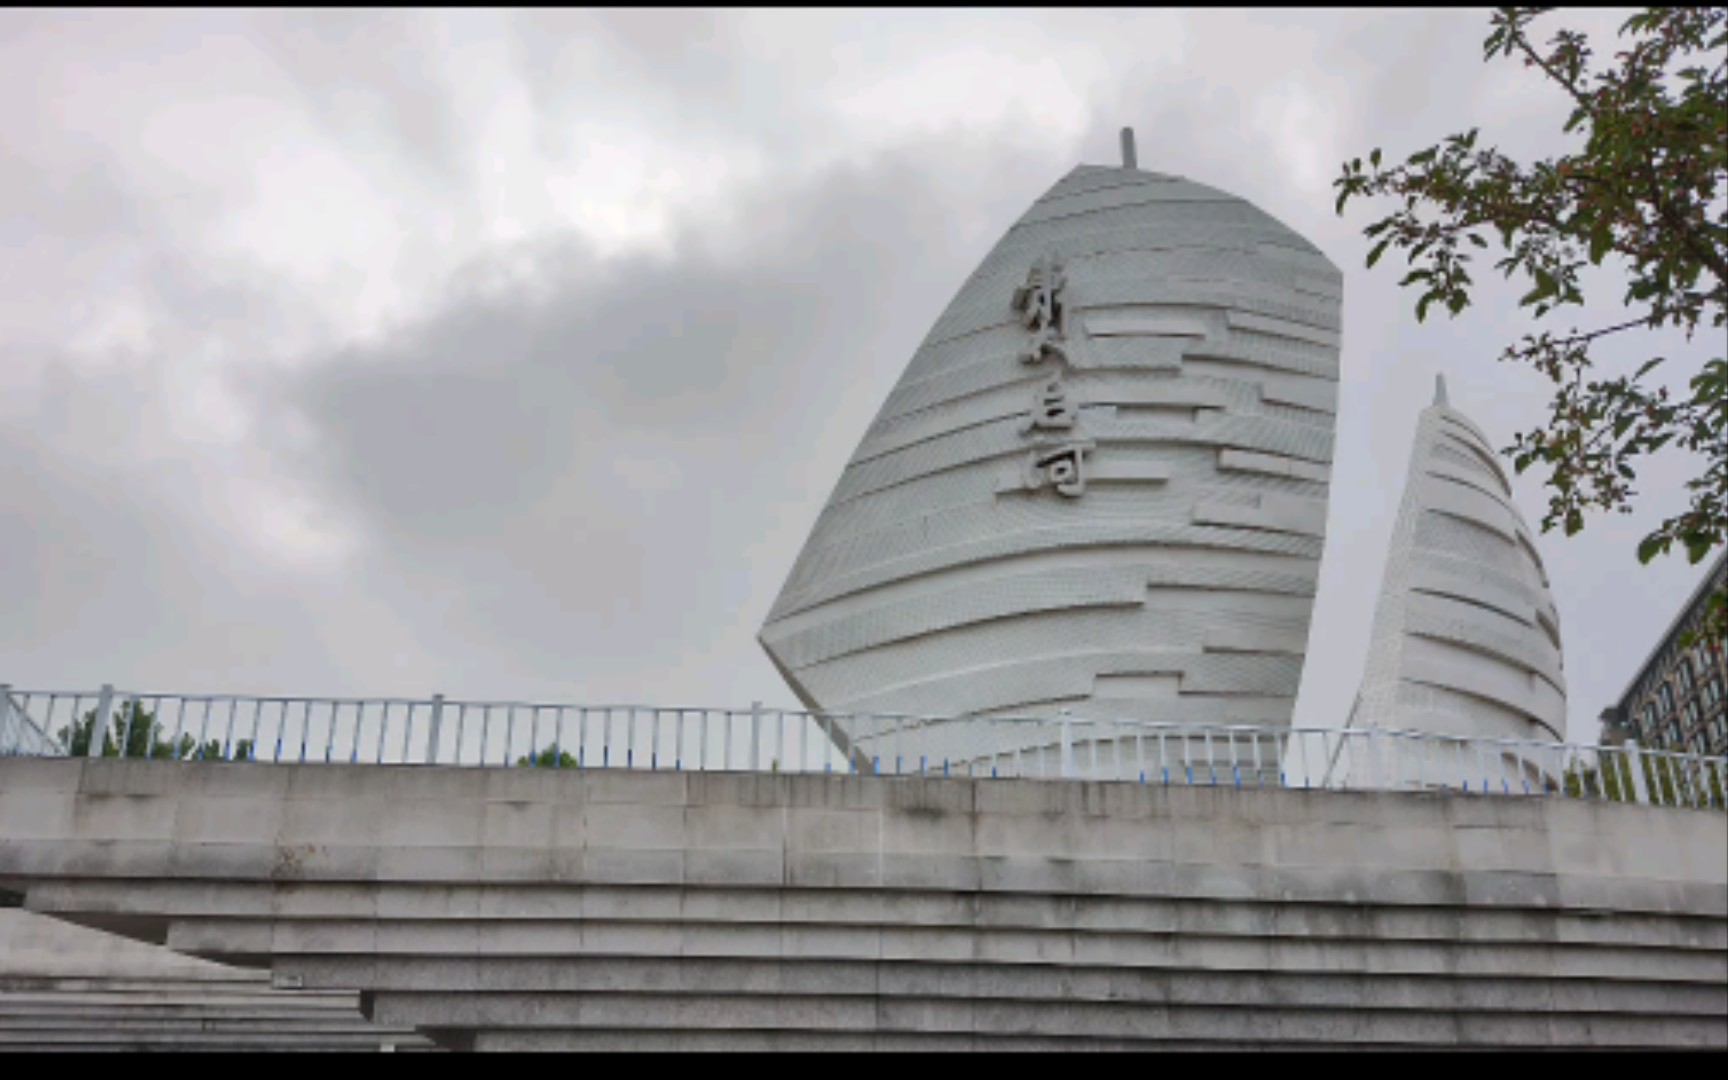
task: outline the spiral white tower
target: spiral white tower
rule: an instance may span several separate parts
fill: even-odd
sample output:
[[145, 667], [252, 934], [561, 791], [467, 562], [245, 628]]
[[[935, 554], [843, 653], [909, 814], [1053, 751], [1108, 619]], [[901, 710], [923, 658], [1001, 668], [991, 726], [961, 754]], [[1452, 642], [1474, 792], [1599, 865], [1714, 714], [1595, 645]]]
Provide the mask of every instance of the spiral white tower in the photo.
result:
[[[1342, 275], [1313, 245], [1244, 200], [1181, 178], [1128, 168], [1078, 166], [1021, 216], [967, 281], [918, 349], [837, 483], [760, 634], [764, 646], [800, 698], [814, 710], [952, 717], [1072, 716], [1287, 726], [1298, 689], [1324, 532], [1337, 391]], [[1006, 729], [974, 723], [927, 736], [927, 750], [958, 757], [1002, 749]], [[855, 746], [870, 733], [841, 719], [835, 734]]]

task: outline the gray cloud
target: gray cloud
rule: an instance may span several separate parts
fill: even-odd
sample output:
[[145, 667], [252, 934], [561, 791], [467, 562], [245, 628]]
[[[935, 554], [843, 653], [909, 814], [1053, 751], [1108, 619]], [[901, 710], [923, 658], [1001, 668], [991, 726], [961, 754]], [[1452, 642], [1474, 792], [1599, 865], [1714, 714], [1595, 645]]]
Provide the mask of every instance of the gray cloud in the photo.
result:
[[[1175, 27], [1164, 15], [1122, 12], [763, 15], [567, 13], [0, 13], [0, 239], [0, 677], [16, 684], [318, 693], [482, 695], [719, 703], [788, 699], [752, 637], [836, 476], [919, 340], [991, 242], [1075, 160], [1112, 161], [1121, 124], [1138, 128], [1141, 163], [1246, 196], [1317, 243], [1346, 273], [1345, 377], [1327, 556], [1300, 719], [1334, 724], [1354, 692], [1415, 415], [1444, 369], [1456, 402], [1501, 442], [1540, 419], [1548, 389], [1532, 374], [1493, 363], [1500, 347], [1525, 329], [1509, 288], [1489, 281], [1467, 317], [1417, 326], [1391, 272], [1362, 270], [1364, 210], [1337, 219], [1326, 186], [1341, 159], [1379, 145], [1396, 154], [1476, 122], [1507, 145], [1543, 144], [1564, 113], [1481, 64], [1479, 13], [1196, 13]], [[523, 121], [550, 164], [510, 161], [532, 190], [587, 159], [583, 123], [611, 124], [671, 162], [684, 147], [735, 166], [709, 199], [675, 204], [665, 244], [600, 251], [584, 226], [533, 220], [521, 240], [489, 241], [488, 162], [475, 147], [492, 125]], [[1641, 477], [1650, 502], [1634, 516], [1597, 519], [1579, 538], [1541, 538], [1566, 626], [1574, 737], [1593, 736], [1593, 721], [1698, 578], [1680, 559], [1637, 569], [1632, 544], [1676, 500], [1683, 464], [1670, 460]], [[873, 79], [915, 70], [964, 79], [972, 58], [1025, 54], [1028, 66], [964, 86], [981, 110], [1018, 91], [1084, 98], [1083, 122], [1073, 130], [1011, 109], [989, 123], [922, 124], [939, 93], [908, 84], [902, 127], [849, 115], [839, 99]], [[438, 283], [362, 334], [353, 295], [407, 268]], [[314, 159], [345, 164], [285, 192], [269, 171]], [[215, 101], [228, 103], [216, 128], [155, 123]], [[402, 249], [348, 243], [378, 221], [406, 230]], [[521, 95], [495, 97], [486, 49], [502, 58]], [[1539, 518], [1544, 496], [1532, 475], [1517, 490], [1528, 517]]]
[[465, 154], [450, 89], [439, 75], [442, 45], [424, 21], [406, 10], [292, 10], [252, 13], [248, 27], [258, 45], [290, 80], [321, 125], [352, 153], [368, 156], [382, 152], [413, 163], [451, 191], [463, 191], [473, 183], [473, 167]]
[[[575, 237], [552, 238], [504, 255], [511, 268], [469, 267], [463, 279], [524, 278], [536, 282], [533, 298], [458, 288], [436, 315], [378, 348], [344, 350], [293, 369], [277, 397], [309, 419], [316, 447], [300, 464], [363, 523], [372, 541], [368, 573], [397, 575], [444, 597], [446, 622], [466, 624], [477, 638], [508, 640], [517, 663], [591, 677], [620, 668], [646, 680], [714, 647], [712, 626], [683, 612], [734, 611], [748, 641], [786, 570], [814, 513], [911, 349], [947, 298], [931, 292], [935, 281], [958, 282], [983, 250], [932, 256], [922, 248], [945, 211], [927, 179], [942, 153], [930, 146], [868, 169], [840, 169], [796, 189], [757, 194], [741, 216], [765, 224], [748, 249], [714, 248], [699, 233], [679, 240], [680, 256], [599, 260]], [[1009, 220], [1023, 208], [1002, 200], [994, 216]]]

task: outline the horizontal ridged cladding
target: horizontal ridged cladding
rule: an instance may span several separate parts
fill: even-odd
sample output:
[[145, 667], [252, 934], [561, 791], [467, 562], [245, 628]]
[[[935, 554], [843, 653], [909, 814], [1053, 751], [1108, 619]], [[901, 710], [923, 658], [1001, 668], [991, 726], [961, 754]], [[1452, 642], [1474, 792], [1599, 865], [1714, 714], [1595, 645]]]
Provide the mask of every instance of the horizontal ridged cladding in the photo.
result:
[[[822, 603], [895, 581], [936, 575], [941, 571], [1044, 552], [1106, 548], [1137, 556], [1161, 543], [1175, 547], [1268, 552], [1319, 560], [1322, 546], [1316, 538], [1263, 530], [1135, 522], [1075, 525], [1063, 523], [935, 546], [910, 544], [904, 553], [868, 562], [857, 552], [851, 562], [837, 560], [820, 578], [800, 591], [783, 593], [771, 615], [771, 620], [807, 610]], [[847, 567], [860, 561], [866, 563], [853, 571]]]
[[[1276, 684], [1257, 684], [1259, 693], [1293, 692], [1300, 658], [1271, 654], [1207, 654], [1196, 644], [1205, 641], [1208, 632], [1244, 626], [1278, 630], [1306, 631], [1299, 610], [1308, 606], [1304, 597], [1237, 594], [1229, 598], [1237, 603], [1214, 610], [1159, 610], [1155, 592], [1142, 604], [1057, 607], [1022, 612], [1019, 618], [998, 618], [902, 639], [835, 659], [818, 661], [805, 669], [805, 676], [848, 703], [880, 691], [918, 682], [933, 669], [943, 672], [996, 667], [1055, 656], [1075, 657], [1077, 668], [1130, 642], [1136, 647], [1134, 667], [1108, 669], [1114, 673], [1197, 672], [1201, 656], [1239, 672], [1278, 672]], [[1278, 601], [1256, 608], [1253, 600]], [[1237, 692], [1249, 692], [1246, 685], [1234, 687]]]
[[1054, 696], [1087, 695], [1099, 674], [1167, 673], [1181, 675], [1184, 693], [1294, 697], [1300, 673], [1300, 658], [1285, 656], [1251, 656], [1119, 650], [1065, 653], [1030, 657], [954, 670], [918, 684], [903, 683], [882, 689], [874, 688], [836, 703], [841, 711], [920, 714], [919, 703], [935, 692], [956, 707], [944, 712], [960, 715], [986, 710], [1009, 710], [1020, 702], [1041, 702]]
[[1260, 251], [1188, 248], [1154, 250], [1116, 249], [1072, 257], [1076, 265], [1100, 276], [1129, 274], [1154, 279], [1202, 281], [1215, 280], [1232, 282], [1241, 286], [1262, 285], [1290, 291], [1300, 296], [1339, 301], [1342, 297], [1342, 282], [1335, 274], [1266, 258]]
[[[1301, 669], [1301, 652], [1210, 651], [1206, 639], [1227, 640], [1233, 627], [1273, 631], [1276, 642], [1304, 642], [1322, 540], [1334, 414], [1262, 397], [1300, 381], [1309, 401], [1335, 401], [1337, 363], [1342, 275], [1311, 245], [1250, 204], [1200, 184], [1123, 170], [1082, 168], [1060, 181], [1011, 228], [934, 323], [837, 483], [763, 629], [762, 640], [806, 703], [819, 707], [956, 715], [1053, 700], [1090, 701], [1098, 675], [1164, 672], [1180, 678], [1169, 715], [1221, 717], [1204, 699], [1255, 696], [1284, 704], [1268, 718], [1263, 701], [1251, 710], [1257, 720], [1287, 723]], [[1022, 478], [1035, 438], [1022, 425], [1038, 389], [1059, 374], [1077, 412], [1072, 437], [1089, 440], [1090, 480], [1077, 498], [1024, 488]], [[1061, 262], [1068, 364], [1021, 362], [1033, 338], [1011, 303], [1035, 262], [1049, 255]], [[1065, 552], [1094, 554], [1100, 565], [1033, 570]], [[1263, 455], [1256, 469], [1219, 469], [1224, 450]], [[1187, 356], [1205, 357], [1203, 378], [1182, 375]], [[1271, 560], [1250, 570], [1218, 562], [1230, 558]], [[1118, 707], [1138, 709], [1147, 702], [1117, 697]]]
[[1260, 211], [1240, 201], [1202, 199], [1138, 202], [1131, 205], [1108, 206], [1094, 209], [1056, 205], [1037, 208], [1037, 220], [1022, 220], [1010, 229], [1010, 235], [1018, 239], [1035, 237], [1041, 240], [1063, 228], [1081, 225], [1096, 230], [1142, 226], [1154, 220], [1190, 226], [1241, 226], [1276, 227], [1275, 221]]
[[[1245, 694], [1190, 694], [1156, 698], [1078, 697], [1054, 700], [1048, 704], [1067, 710], [1075, 719], [1124, 721], [1159, 724], [1185, 724], [1274, 726], [1289, 707], [1281, 695], [1258, 696]], [[1028, 733], [1025, 745], [1055, 741], [1049, 725], [1040, 725], [1036, 731]], [[1148, 761], [1158, 761], [1156, 734], [1145, 734]], [[1018, 715], [1013, 708], [980, 713], [986, 716], [1009, 717]], [[1166, 735], [1167, 745], [1179, 745], [1182, 740]], [[1077, 748], [1085, 743], [1085, 735], [1075, 738]]]
[[[1106, 416], [1091, 421], [1084, 429], [1085, 436], [1102, 443], [1115, 441], [1178, 445], [1205, 445], [1263, 452], [1329, 465], [1334, 437], [1325, 424], [1222, 413], [1193, 421]], [[878, 492], [914, 478], [984, 460], [1022, 454], [1029, 446], [1020, 433], [1020, 420], [1011, 418], [978, 424], [928, 439], [906, 449], [885, 452], [847, 467], [832, 498], [838, 502]]]
[[1112, 226], [1104, 222], [1068, 219], [1074, 231], [1054, 235], [1032, 231], [1009, 234], [985, 259], [971, 281], [987, 278], [1012, 265], [1024, 265], [1046, 253], [1067, 260], [1122, 251], [1182, 251], [1209, 250], [1240, 253], [1270, 260], [1279, 265], [1296, 267], [1323, 276], [1329, 273], [1339, 281], [1338, 271], [1317, 251], [1305, 245], [1293, 245], [1287, 232], [1274, 223], [1251, 218], [1232, 223], [1197, 223], [1177, 219], [1152, 224]]
[[1141, 170], [1131, 171], [1107, 167], [1081, 166], [1073, 170], [1040, 198], [1035, 205], [1084, 193], [1124, 187], [1149, 187], [1187, 183], [1178, 177]]
[[1016, 227], [1023, 227], [1076, 215], [1154, 203], [1162, 205], [1174, 203], [1234, 205], [1237, 201], [1200, 185], [1179, 181], [1156, 184], [1144, 184], [1095, 189], [1082, 192], [1058, 192], [1040, 199], [1021, 219]]
[[1416, 729], [1463, 737], [1529, 738], [1528, 718], [1514, 709], [1482, 697], [1428, 684], [1405, 681], [1397, 686], [1396, 701], [1401, 711], [1430, 718]]
[[1505, 539], [1486, 527], [1449, 514], [1426, 510], [1417, 524], [1417, 547], [1439, 551], [1476, 562], [1484, 568], [1509, 577], [1519, 577], [1524, 561]]
[[[1243, 381], [1155, 380], [1129, 375], [1080, 372], [1063, 380], [1074, 408], [1094, 423], [1088, 426], [1092, 438], [1147, 442], [1142, 424], [1151, 421], [1192, 427], [1192, 439], [1168, 438], [1169, 427], [1157, 430], [1151, 442], [1199, 442], [1242, 449], [1276, 447], [1279, 454], [1320, 462], [1330, 459], [1331, 437], [1310, 410], [1261, 400], [1262, 385]], [[1029, 381], [1009, 383], [944, 403], [947, 408], [926, 410], [871, 427], [854, 460], [856, 464], [880, 460], [900, 451], [918, 452], [936, 442], [996, 425], [1016, 436], [1007, 449], [1021, 450], [1020, 426], [1034, 397], [1050, 381], [1047, 374]], [[962, 448], [951, 451], [959, 463], [992, 455]], [[981, 447], [987, 450], [992, 440], [982, 437]], [[1226, 411], [1199, 415], [1200, 409]]]
[[[1063, 378], [1078, 409], [1104, 405], [1153, 406], [1172, 409], [1229, 408], [1239, 412], [1273, 415], [1261, 399], [1261, 386], [1251, 382], [1219, 379], [1173, 378], [1152, 380], [1112, 371], [1079, 371]], [[1023, 419], [1033, 393], [1050, 381], [1051, 375], [1022, 365], [1015, 379], [971, 391], [963, 396], [930, 403], [950, 406], [939, 411], [927, 410], [880, 419], [870, 427], [855, 460], [866, 460], [892, 449], [940, 435], [954, 427], [966, 427], [1001, 418]]]
[[1188, 343], [1181, 351], [1181, 356], [1238, 363], [1248, 367], [1262, 367], [1325, 379], [1336, 383], [1338, 372], [1336, 348], [1283, 341], [1273, 341], [1261, 335], [1237, 334], [1225, 341]]
[[1436, 460], [1457, 466], [1481, 477], [1486, 481], [1493, 483], [1503, 496], [1507, 494], [1501, 476], [1486, 465], [1475, 455], [1459, 451], [1442, 443], [1435, 448], [1434, 456]]
[[929, 573], [975, 561], [1012, 556], [1017, 548], [1026, 553], [1092, 545], [1164, 545], [1264, 552], [1318, 558], [1321, 545], [1316, 537], [1288, 531], [1192, 524], [1193, 502], [1169, 501], [1147, 508], [1151, 501], [1141, 492], [1100, 487], [1087, 493], [1097, 503], [1085, 522], [1076, 524], [1065, 508], [1034, 497], [999, 497], [988, 503], [968, 504], [942, 514], [854, 535], [809, 551], [808, 559], [801, 557], [776, 616], [902, 576]]
[[[1558, 625], [1557, 612], [1523, 522], [1485, 432], [1444, 403], [1426, 409], [1419, 422], [1376, 615], [1355, 723], [1361, 726], [1473, 737], [1551, 740], [1559, 738], [1566, 718], [1563, 651], [1544, 623]], [[1508, 775], [1508, 783], [1523, 783], [1524, 777]]]
[[[1243, 311], [1335, 333], [1341, 328], [1335, 301], [1322, 297], [1292, 297], [1292, 290], [1262, 284], [1160, 277], [1124, 281], [1101, 276], [1088, 282], [1081, 263], [1069, 270], [1070, 287], [1077, 295], [1084, 293], [1087, 302], [1070, 310], [1069, 323], [1084, 319], [1092, 309], [1133, 305], [1150, 308], [1188, 308]], [[928, 341], [933, 345], [1006, 326], [1019, 327], [1017, 317], [1005, 301], [1017, 284], [1008, 274], [989, 280], [997, 284], [996, 294], [979, 295], [964, 307], [952, 308], [939, 320]], [[1073, 325], [1071, 335], [1082, 328]]]
[[1485, 612], [1458, 613], [1450, 618], [1433, 612], [1412, 610], [1407, 619], [1405, 630], [1409, 633], [1459, 643], [1516, 664], [1545, 678], [1558, 689], [1563, 682], [1557, 649], [1533, 627], [1526, 627], [1522, 634], [1506, 632], [1496, 625], [1500, 620]]
[[1557, 614], [1549, 592], [1520, 573], [1507, 573], [1449, 551], [1434, 550], [1424, 561], [1424, 567], [1427, 571], [1467, 582], [1479, 587], [1496, 591], [1510, 602], [1519, 601], [1557, 621]]
[[1130, 565], [1104, 568], [1067, 568], [1027, 576], [1013, 575], [982, 589], [975, 586], [922, 593], [903, 603], [882, 606], [849, 619], [831, 621], [787, 636], [777, 642], [783, 662], [796, 669], [875, 646], [1015, 614], [1095, 606], [1140, 606], [1145, 602], [1147, 587], [1145, 570]]
[[[944, 516], [961, 513], [980, 530], [998, 530], [1065, 520], [1051, 515], [1061, 512], [1030, 492], [998, 493], [997, 486], [1021, 481], [1019, 457], [1005, 455], [914, 478], [861, 497], [831, 504], [817, 520], [824, 543], [805, 549], [809, 557], [836, 544], [850, 542], [867, 533], [910, 527], [928, 531], [930, 507], [941, 507]], [[1178, 523], [1192, 521], [1191, 509], [1199, 499], [1255, 505], [1254, 496], [1284, 494], [1300, 498], [1325, 499], [1325, 485], [1303, 478], [1230, 471], [1229, 483], [1218, 483], [1218, 451], [1207, 443], [1103, 443], [1110, 450], [1109, 465], [1161, 470], [1167, 478], [1118, 482], [1094, 478], [1100, 500], [1089, 517], [1101, 520], [1129, 517]], [[1297, 459], [1272, 457], [1280, 463]], [[936, 536], [954, 535], [946, 530]]]

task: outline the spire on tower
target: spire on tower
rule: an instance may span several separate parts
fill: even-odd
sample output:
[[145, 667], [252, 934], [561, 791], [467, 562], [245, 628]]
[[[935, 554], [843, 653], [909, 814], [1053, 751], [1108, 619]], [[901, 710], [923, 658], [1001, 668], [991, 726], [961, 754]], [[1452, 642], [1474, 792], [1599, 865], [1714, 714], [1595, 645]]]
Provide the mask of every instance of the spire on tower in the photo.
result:
[[1435, 392], [1433, 404], [1443, 406], [1449, 406], [1449, 403], [1445, 380], [1443, 374], [1436, 374], [1435, 381]]
[[1122, 158], [1122, 167], [1131, 170], [1137, 169], [1136, 153], [1133, 128], [1129, 127], [1123, 127], [1120, 134]]

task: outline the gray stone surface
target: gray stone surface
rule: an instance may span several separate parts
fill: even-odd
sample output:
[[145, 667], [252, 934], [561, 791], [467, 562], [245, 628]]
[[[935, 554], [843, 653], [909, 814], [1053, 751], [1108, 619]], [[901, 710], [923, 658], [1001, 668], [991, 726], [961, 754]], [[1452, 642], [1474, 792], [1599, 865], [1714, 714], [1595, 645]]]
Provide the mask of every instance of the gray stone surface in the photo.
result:
[[[757, 774], [537, 773], [431, 768], [0, 760], [0, 885], [25, 893], [27, 907], [240, 967], [266, 969], [275, 991], [357, 992], [375, 1022], [418, 1029], [455, 1048], [1073, 1048], [1363, 1046], [1728, 1046], [1728, 815], [1613, 804], [1415, 794]], [[169, 1039], [193, 998], [146, 1016]], [[419, 802], [436, 828], [409, 823], [409, 801]], [[89, 1009], [66, 1014], [91, 1029]]]

